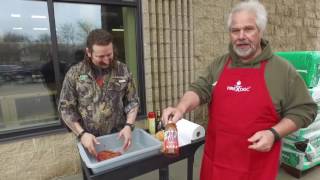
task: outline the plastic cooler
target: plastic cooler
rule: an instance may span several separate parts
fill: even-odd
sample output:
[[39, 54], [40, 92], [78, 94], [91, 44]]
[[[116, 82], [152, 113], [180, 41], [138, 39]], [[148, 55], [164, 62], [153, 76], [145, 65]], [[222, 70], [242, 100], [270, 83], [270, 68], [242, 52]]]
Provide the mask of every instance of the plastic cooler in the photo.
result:
[[275, 54], [281, 57], [289, 62], [295, 67], [302, 77], [306, 83], [306, 84], [309, 88], [317, 86], [320, 76], [320, 51], [293, 51], [291, 52], [276, 52]]
[[[98, 162], [95, 157], [90, 154], [82, 145], [81, 143], [78, 143], [78, 147], [80, 155], [87, 167], [91, 169], [94, 174], [98, 173], [102, 171], [120, 166], [125, 164], [131, 162], [154, 155], [160, 153], [161, 142], [143, 130], [138, 128], [136, 128], [132, 133], [132, 143], [130, 148], [125, 152], [121, 155], [113, 158]], [[96, 146], [97, 153], [104, 150], [121, 151], [123, 144], [122, 139], [118, 139], [118, 133], [116, 133], [98, 137], [97, 138], [100, 144]]]

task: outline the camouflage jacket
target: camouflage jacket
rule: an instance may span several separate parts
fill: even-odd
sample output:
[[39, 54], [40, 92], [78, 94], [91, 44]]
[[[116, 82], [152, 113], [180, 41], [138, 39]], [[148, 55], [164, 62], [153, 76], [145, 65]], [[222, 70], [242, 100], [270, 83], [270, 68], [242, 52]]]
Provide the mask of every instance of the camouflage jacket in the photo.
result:
[[68, 126], [74, 121], [78, 121], [86, 131], [98, 136], [111, 133], [112, 128], [118, 130], [123, 127], [123, 126], [126, 121], [126, 114], [133, 108], [139, 106], [139, 100], [133, 79], [126, 65], [118, 61], [112, 70], [108, 73], [104, 79], [105, 84], [101, 87], [96, 83], [94, 73], [91, 67], [84, 61], [83, 61], [71, 67], [67, 73], [64, 80], [60, 96], [59, 106], [58, 107], [61, 118]]

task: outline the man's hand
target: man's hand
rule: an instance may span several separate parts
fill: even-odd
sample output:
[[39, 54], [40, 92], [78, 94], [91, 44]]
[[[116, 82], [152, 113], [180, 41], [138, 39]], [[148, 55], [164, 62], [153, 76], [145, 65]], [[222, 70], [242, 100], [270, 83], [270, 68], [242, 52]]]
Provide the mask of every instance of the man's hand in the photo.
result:
[[177, 108], [171, 107], [167, 107], [169, 108], [164, 109], [162, 113], [162, 122], [165, 124], [167, 124], [169, 120], [170, 116], [172, 116], [172, 119], [171, 120], [175, 123], [182, 118], [183, 114], [181, 110]]
[[257, 132], [247, 140], [252, 143], [248, 148], [254, 150], [262, 152], [269, 152], [274, 144], [275, 138], [273, 134], [270, 130], [262, 130]]
[[128, 150], [128, 149], [131, 145], [132, 138], [131, 135], [131, 128], [129, 126], [125, 126], [119, 133], [119, 134], [118, 138], [122, 138], [124, 139], [124, 143], [122, 147], [123, 152], [124, 151]]
[[81, 140], [81, 142], [84, 147], [89, 151], [89, 153], [96, 157], [97, 155], [97, 153], [95, 147], [96, 144], [100, 144], [94, 135], [91, 134], [87, 132], [86, 132], [82, 135]]

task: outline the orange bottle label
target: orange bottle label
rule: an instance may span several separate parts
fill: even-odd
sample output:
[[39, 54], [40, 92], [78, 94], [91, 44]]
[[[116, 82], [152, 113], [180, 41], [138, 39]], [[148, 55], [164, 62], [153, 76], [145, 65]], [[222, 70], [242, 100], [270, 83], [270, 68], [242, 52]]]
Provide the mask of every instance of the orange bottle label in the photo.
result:
[[167, 130], [166, 132], [165, 130], [164, 137], [164, 153], [171, 154], [178, 154], [179, 149], [178, 140], [178, 132], [174, 130]]

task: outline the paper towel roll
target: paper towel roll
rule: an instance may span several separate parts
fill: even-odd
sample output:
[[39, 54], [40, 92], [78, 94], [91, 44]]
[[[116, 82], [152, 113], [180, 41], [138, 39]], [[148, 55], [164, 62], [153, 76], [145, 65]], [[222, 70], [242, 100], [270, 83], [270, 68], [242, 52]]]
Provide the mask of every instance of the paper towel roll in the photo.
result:
[[183, 146], [191, 143], [191, 141], [201, 138], [205, 136], [205, 129], [201, 126], [198, 124], [192, 122], [185, 119], [181, 119], [176, 123], [178, 132], [178, 136], [179, 146]]

